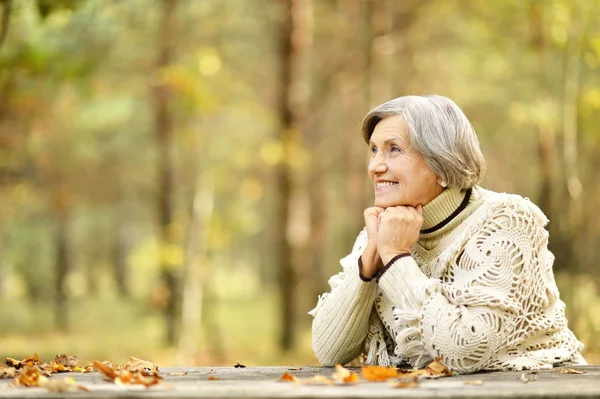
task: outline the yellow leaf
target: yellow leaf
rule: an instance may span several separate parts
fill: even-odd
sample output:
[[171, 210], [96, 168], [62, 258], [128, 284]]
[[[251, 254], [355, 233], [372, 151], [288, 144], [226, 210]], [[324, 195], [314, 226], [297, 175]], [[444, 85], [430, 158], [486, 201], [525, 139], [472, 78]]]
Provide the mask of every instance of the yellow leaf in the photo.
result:
[[336, 383], [343, 384], [350, 384], [359, 382], [359, 377], [356, 373], [349, 370], [338, 364], [335, 365], [336, 370], [333, 375], [333, 379]]
[[381, 381], [385, 381], [391, 378], [398, 378], [398, 371], [396, 367], [372, 366], [363, 366], [361, 369], [361, 373], [364, 378], [369, 381], [374, 382]]

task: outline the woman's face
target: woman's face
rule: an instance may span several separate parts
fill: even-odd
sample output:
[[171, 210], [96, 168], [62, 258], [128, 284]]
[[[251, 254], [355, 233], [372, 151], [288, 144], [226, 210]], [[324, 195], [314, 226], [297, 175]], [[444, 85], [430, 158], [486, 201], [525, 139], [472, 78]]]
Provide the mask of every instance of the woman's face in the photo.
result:
[[409, 136], [407, 127], [401, 116], [393, 116], [381, 120], [376, 126], [370, 139], [371, 157], [368, 168], [369, 176], [374, 185], [375, 193], [375, 205], [384, 208], [402, 205], [414, 206], [427, 204], [443, 191], [440, 184], [441, 180], [426, 164], [423, 156], [410, 146]]

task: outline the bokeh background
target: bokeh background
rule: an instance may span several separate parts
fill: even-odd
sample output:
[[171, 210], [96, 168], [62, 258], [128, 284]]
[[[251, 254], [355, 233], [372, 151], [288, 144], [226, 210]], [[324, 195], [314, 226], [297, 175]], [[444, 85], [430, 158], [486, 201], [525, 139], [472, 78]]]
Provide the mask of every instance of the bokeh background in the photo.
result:
[[362, 211], [373, 201], [366, 171], [368, 152], [357, 127], [368, 108], [399, 95], [437, 93], [451, 97], [462, 107], [476, 129], [489, 167], [483, 187], [528, 196], [550, 217], [550, 247], [556, 256], [555, 273], [571, 327], [586, 345], [585, 354], [591, 362], [600, 362], [600, 215], [600, 0], [0, 0], [0, 357], [21, 358], [36, 351], [45, 360], [59, 353], [76, 354], [82, 359], [122, 362], [132, 355], [167, 365], [220, 365], [317, 364], [310, 345], [311, 317], [307, 315], [362, 227]]

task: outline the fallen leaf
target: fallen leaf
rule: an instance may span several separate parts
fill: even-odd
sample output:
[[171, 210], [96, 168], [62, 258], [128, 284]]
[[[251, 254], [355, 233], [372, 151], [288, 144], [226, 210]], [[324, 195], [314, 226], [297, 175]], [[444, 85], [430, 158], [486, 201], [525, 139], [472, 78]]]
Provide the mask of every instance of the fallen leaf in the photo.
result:
[[186, 371], [180, 372], [182, 371], [174, 371], [176, 372], [172, 372], [167, 375], [172, 376], [184, 376], [188, 374], [188, 372]]
[[21, 386], [28, 387], [32, 387], [39, 386], [48, 379], [43, 375], [42, 370], [35, 366], [32, 360], [29, 360], [21, 369], [11, 385], [15, 387], [19, 387]]
[[144, 372], [153, 373], [159, 371], [158, 366], [148, 361], [137, 358], [132, 356], [128, 362], [124, 367], [125, 369], [130, 371], [134, 373], [139, 372]]
[[237, 362], [235, 366], [234, 364], [234, 368], [246, 368], [246, 366], [242, 364], [241, 365], [238, 361], [238, 364]]
[[536, 381], [537, 379], [538, 378], [534, 376], [538, 373], [534, 372], [528, 373], [527, 372], [523, 372], [520, 377], [521, 381], [522, 381], [525, 383]]
[[110, 365], [106, 364], [103, 362], [94, 361], [93, 364], [95, 368], [106, 380], [110, 381], [114, 381], [119, 375], [119, 373], [113, 368], [112, 364]]
[[470, 381], [465, 381], [464, 385], [470, 385], [479, 386], [483, 385], [483, 381], [481, 380], [468, 380]]
[[392, 380], [388, 382], [388, 385], [393, 388], [415, 388], [419, 386], [419, 382], [417, 377], [415, 376], [413, 377], [400, 379], [396, 380], [397, 381]]
[[77, 390], [84, 391], [88, 391], [90, 390], [81, 385], [77, 384], [73, 378], [65, 378], [61, 380], [48, 380], [40, 386], [44, 388], [51, 392], [66, 392], [79, 391]]
[[585, 373], [585, 372], [573, 369], [567, 368], [562, 368], [558, 370], [558, 373], [565, 374], [581, 374]]
[[5, 378], [15, 378], [16, 374], [16, 369], [13, 367], [1, 367], [0, 365], [0, 379]]
[[17, 370], [21, 368], [24, 364], [23, 362], [9, 357], [7, 357], [5, 362], [7, 366], [15, 368]]
[[425, 370], [429, 371], [431, 375], [435, 375], [450, 376], [452, 375], [451, 371], [444, 365], [440, 362], [441, 358], [437, 358], [425, 368], [427, 369]]
[[211, 375], [208, 378], [209, 381], [214, 381], [219, 380], [221, 379], [215, 376]]
[[298, 379], [294, 376], [286, 372], [277, 379], [277, 381], [282, 382], [293, 382], [298, 383]]
[[336, 364], [335, 368], [336, 370], [332, 377], [335, 382], [339, 384], [351, 384], [359, 382], [359, 377], [356, 373], [345, 368], [340, 364]]
[[124, 367], [119, 370], [115, 369], [111, 364], [106, 364], [106, 362], [102, 362], [94, 361], [94, 366], [99, 373], [104, 376], [105, 379], [119, 385], [143, 385], [147, 388], [154, 385], [161, 384], [163, 379], [157, 372], [150, 372], [142, 367], [141, 370], [133, 372]]
[[361, 373], [363, 377], [367, 380], [372, 382], [385, 381], [391, 378], [398, 378], [398, 370], [396, 367], [372, 366], [363, 366], [361, 369]]
[[77, 358], [74, 356], [69, 356], [62, 354], [60, 355], [56, 355], [54, 360], [53, 363], [60, 364], [61, 364], [67, 369], [71, 369], [72, 371], [75, 367], [79, 366], [79, 362]]

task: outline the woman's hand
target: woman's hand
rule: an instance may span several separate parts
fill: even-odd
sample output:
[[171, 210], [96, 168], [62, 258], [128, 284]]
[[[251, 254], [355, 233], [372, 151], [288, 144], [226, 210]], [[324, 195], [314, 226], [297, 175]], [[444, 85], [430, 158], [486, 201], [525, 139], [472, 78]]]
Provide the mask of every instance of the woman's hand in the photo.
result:
[[379, 212], [379, 224], [377, 234], [377, 251], [381, 258], [383, 264], [387, 264], [394, 256], [404, 253], [410, 253], [412, 248], [418, 240], [423, 222], [422, 211], [422, 206], [418, 205], [416, 208], [411, 206], [399, 206], [386, 208], [384, 212]]
[[367, 246], [362, 255], [362, 264], [363, 266], [361, 272], [365, 277], [370, 278], [376, 274], [382, 266], [382, 262], [377, 250], [379, 223], [379, 216], [384, 210], [384, 208], [378, 207], [372, 207], [365, 209], [364, 214], [365, 224], [367, 232], [368, 240]]

